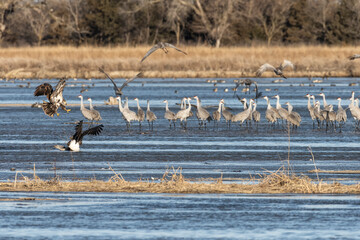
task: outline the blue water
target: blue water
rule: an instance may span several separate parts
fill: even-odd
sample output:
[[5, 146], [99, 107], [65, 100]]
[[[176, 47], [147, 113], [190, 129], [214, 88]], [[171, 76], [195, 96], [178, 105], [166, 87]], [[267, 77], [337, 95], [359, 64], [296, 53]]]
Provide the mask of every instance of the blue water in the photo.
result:
[[202, 194], [198, 195], [186, 194], [149, 194], [141, 193], [137, 194], [121, 193], [23, 193], [0, 193], [0, 198], [16, 198], [31, 197], [43, 200], [23, 201], [2, 201], [0, 205], [2, 216], [0, 220], [0, 238], [7, 239], [15, 238], [20, 239], [360, 239], [360, 225], [358, 220], [360, 212], [360, 200], [358, 196], [307, 195], [258, 195], [226, 194], [216, 195]]
[[[287, 130], [280, 125], [275, 128], [270, 128], [264, 118], [266, 103], [265, 99], [258, 99], [258, 110], [263, 115], [259, 127], [233, 124], [229, 130], [223, 120], [216, 128], [211, 122], [206, 129], [199, 129], [196, 118], [189, 119], [187, 130], [182, 130], [177, 122], [177, 129], [169, 129], [168, 121], [163, 118], [165, 104], [162, 100], [167, 99], [171, 110], [177, 113], [181, 97], [199, 96], [204, 106], [210, 106], [209, 112], [214, 111], [222, 98], [233, 113], [241, 112], [243, 107], [230, 89], [235, 86], [232, 78], [217, 84], [218, 92], [213, 92], [214, 86], [205, 79], [139, 79], [123, 90], [129, 101], [130, 108], [136, 110], [135, 96], [139, 98], [141, 107], [146, 110], [146, 99], [150, 100], [152, 110], [158, 117], [152, 132], [144, 121], [141, 131], [135, 122], [128, 132], [117, 106], [104, 105], [104, 101], [114, 94], [111, 83], [102, 79], [69, 81], [63, 95], [69, 104], [80, 104], [78, 96], [83, 85], [91, 87], [83, 93], [84, 99], [91, 96], [96, 109], [101, 113], [104, 130], [99, 136], [85, 136], [79, 153], [62, 152], [52, 147], [56, 144], [65, 144], [74, 133], [74, 122], [84, 119], [78, 105], [68, 107], [73, 110], [68, 114], [59, 109], [60, 116], [52, 118], [45, 115], [41, 109], [26, 106], [10, 107], [0, 105], [0, 181], [14, 180], [17, 171], [19, 179], [23, 176], [32, 177], [34, 165], [38, 176], [46, 180], [56, 176], [69, 181], [90, 179], [107, 180], [114, 175], [110, 167], [129, 181], [160, 179], [167, 169], [181, 169], [185, 178], [200, 179], [223, 177], [225, 183], [240, 182], [251, 177], [257, 178], [266, 171], [275, 171], [287, 165], [289, 138]], [[58, 200], [20, 201], [10, 201], [0, 202], [0, 238], [45, 239], [53, 238], [88, 239], [128, 238], [141, 239], [306, 239], [356, 239], [359, 235], [359, 200], [358, 196], [288, 195], [180, 195], [158, 194], [93, 193], [18, 193], [0, 192], [0, 198], [18, 198], [22, 197], [53, 198]], [[317, 100], [323, 100], [317, 95], [324, 91], [328, 103], [337, 106], [336, 97], [343, 97], [342, 107], [348, 107], [351, 91], [359, 92], [359, 85], [348, 87], [349, 83], [358, 83], [359, 79], [347, 78], [332, 78], [313, 85], [307, 78], [288, 79], [281, 83], [271, 83], [272, 79], [258, 79], [259, 91], [268, 96], [280, 95], [283, 108], [288, 100], [302, 116], [302, 127], [290, 133], [290, 164], [295, 174], [304, 174], [316, 180], [317, 175], [308, 171], [316, 168], [324, 170], [360, 170], [359, 132], [354, 130], [354, 122], [348, 112], [349, 119], [341, 133], [337, 130], [314, 129], [306, 107], [307, 101], [304, 95], [308, 93], [316, 95]], [[42, 102], [46, 97], [33, 97], [35, 86], [45, 82], [56, 84], [58, 80], [16, 80], [12, 82], [0, 81], [0, 104]], [[346, 184], [359, 182], [360, 174], [328, 173], [319, 173], [319, 177], [325, 181], [338, 181]], [[253, 90], [249, 94], [241, 93], [242, 86], [236, 94], [242, 97], [254, 97]], [[316, 162], [311, 160], [310, 147]], [[120, 84], [124, 79], [116, 79]], [[272, 107], [276, 102], [271, 99]]]

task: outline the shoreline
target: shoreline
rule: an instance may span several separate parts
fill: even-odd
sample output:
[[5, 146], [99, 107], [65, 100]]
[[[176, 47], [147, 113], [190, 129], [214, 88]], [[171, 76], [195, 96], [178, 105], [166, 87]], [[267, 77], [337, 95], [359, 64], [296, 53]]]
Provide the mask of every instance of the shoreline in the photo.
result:
[[[307, 77], [311, 78], [334, 77], [360, 77], [360, 60], [349, 60], [349, 56], [360, 52], [360, 47], [352, 46], [335, 47], [323, 46], [282, 46], [232, 47], [213, 48], [204, 46], [181, 46], [189, 55], [178, 54], [175, 50], [165, 54], [161, 51], [156, 51], [141, 64], [140, 60], [152, 46], [146, 46], [128, 47], [124, 46], [108, 47], [100, 47], [84, 46], [78, 47], [62, 46], [41, 47], [0, 48], [0, 78], [7, 79], [21, 78], [29, 79], [74, 78], [82, 78], [87, 79], [91, 78], [104, 79], [105, 75], [97, 70], [102, 68], [114, 78], [131, 78], [139, 72], [143, 72], [143, 78], [241, 78], [248, 77], [254, 79], [256, 70], [266, 62], [276, 67], [286, 59], [292, 61], [296, 69], [285, 69], [284, 74], [288, 77]], [[265, 72], [261, 77], [277, 77], [273, 72]]]
[[[142, 71], [142, 78], [216, 78], [257, 78], [255, 72], [219, 71]], [[19, 71], [15, 74], [10, 74], [0, 75], [0, 78], [11, 80], [12, 79], [40, 79], [59, 79], [64, 77], [67, 78], [94, 79], [106, 79], [106, 77], [101, 73], [97, 71], [90, 71], [74, 74], [71, 71], [67, 72], [42, 72], [41, 76], [36, 72]], [[310, 72], [286, 72], [286, 78], [317, 78], [340, 77], [360, 77], [360, 72], [356, 74], [350, 74], [345, 71], [331, 71], [329, 72], [314, 71]], [[131, 78], [141, 71], [106, 71], [113, 79], [127, 78]], [[266, 72], [262, 74], [261, 78], [282, 78], [270, 72]]]

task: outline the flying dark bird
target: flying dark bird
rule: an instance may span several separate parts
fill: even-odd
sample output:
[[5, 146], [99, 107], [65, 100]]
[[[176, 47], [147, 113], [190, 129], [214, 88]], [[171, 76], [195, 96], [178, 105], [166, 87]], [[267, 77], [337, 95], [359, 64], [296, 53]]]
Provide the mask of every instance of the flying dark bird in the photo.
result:
[[264, 72], [269, 70], [274, 72], [275, 74], [280, 76], [286, 79], [286, 78], [283, 74], [283, 70], [287, 67], [295, 68], [294, 67], [294, 66], [290, 61], [286, 60], [284, 60], [282, 64], [278, 67], [276, 68], [273, 66], [267, 63], [263, 64], [256, 72], [256, 77], [260, 77], [262, 74]]
[[104, 126], [102, 124], [98, 126], [90, 128], [84, 131], [82, 131], [82, 129], [83, 121], [81, 120], [75, 127], [75, 133], [71, 138], [71, 139], [67, 144], [67, 146], [57, 145], [53, 146], [56, 148], [62, 151], [72, 151], [76, 152], [80, 151], [80, 147], [82, 144], [82, 140], [85, 135], [99, 135], [102, 131]]
[[358, 58], [360, 58], [360, 54], [355, 54], [351, 56], [350, 55], [349, 60], [354, 60]]
[[236, 92], [240, 85], [245, 85], [246, 88], [249, 89], [249, 91], [246, 91], [250, 93], [250, 87], [253, 83], [255, 86], [255, 98], [252, 99], [257, 99], [261, 97], [262, 96], [262, 92], [258, 92], [258, 85], [256, 81], [249, 79], [240, 79], [242, 80], [238, 80], [236, 84], [235, 88], [233, 88], [234, 92], [234, 96]]
[[34, 96], [37, 96], [46, 95], [49, 102], [43, 101], [42, 108], [45, 114], [51, 117], [55, 114], [58, 116], [60, 115], [56, 112], [60, 106], [64, 111], [69, 112], [70, 110], [71, 109], [66, 109], [66, 102], [64, 98], [63, 97], [63, 91], [66, 84], [66, 80], [64, 79], [60, 79], [60, 80], [53, 91], [53, 89], [51, 85], [47, 83], [42, 84], [37, 87], [34, 93]]
[[108, 79], [110, 79], [114, 86], [113, 88], [115, 92], [116, 95], [121, 96], [122, 96], [123, 93], [122, 92], [123, 88], [127, 86], [128, 84], [129, 83], [136, 79], [137, 78], [141, 76], [142, 72], [139, 72], [138, 74], [131, 78], [127, 80], [123, 84], [120, 88], [118, 88], [115, 82], [103, 69], [99, 67], [99, 71], [103, 73], [107, 76]]
[[171, 44], [167, 43], [160, 42], [156, 44], [145, 54], [146, 55], [142, 58], [141, 62], [142, 62], [151, 54], [155, 51], [159, 49], [162, 49], [166, 54], [168, 53], [168, 49], [165, 47], [173, 48], [182, 53], [186, 55], [187, 55], [187, 53], [183, 51]]

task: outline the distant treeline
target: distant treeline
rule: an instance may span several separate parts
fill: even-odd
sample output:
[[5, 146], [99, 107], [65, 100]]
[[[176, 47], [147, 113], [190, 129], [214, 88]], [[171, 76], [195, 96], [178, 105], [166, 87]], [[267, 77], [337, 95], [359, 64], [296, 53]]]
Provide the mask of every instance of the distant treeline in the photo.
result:
[[118, 44], [127, 45], [152, 44], [159, 41], [165, 41], [177, 44], [203, 44], [217, 46], [233, 46], [256, 44], [357, 44], [360, 38], [360, 0], [0, 0], [0, 46], [78, 45], [84, 44], [93, 45], [109, 45]]

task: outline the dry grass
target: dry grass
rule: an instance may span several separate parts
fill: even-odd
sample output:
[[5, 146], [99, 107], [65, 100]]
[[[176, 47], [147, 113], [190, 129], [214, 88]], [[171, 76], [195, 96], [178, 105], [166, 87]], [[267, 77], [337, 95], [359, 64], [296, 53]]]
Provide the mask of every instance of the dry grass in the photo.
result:
[[209, 193], [237, 193], [254, 194], [265, 193], [269, 194], [288, 193], [313, 194], [360, 194], [360, 184], [346, 185], [335, 182], [331, 183], [326, 183], [322, 181], [314, 181], [306, 176], [296, 176], [288, 173], [286, 169], [282, 168], [273, 173], [267, 172], [262, 175], [259, 180], [251, 179], [241, 184], [231, 184], [223, 183], [223, 178], [219, 178], [209, 183], [199, 182], [191, 182], [183, 176], [180, 169], [165, 172], [164, 176], [159, 181], [146, 181], [140, 180], [136, 182], [126, 181], [121, 175], [114, 172], [114, 176], [107, 181], [100, 181], [96, 180], [86, 181], [63, 181], [57, 178], [49, 180], [42, 180], [34, 173], [31, 178], [23, 176], [23, 180], [19, 181], [16, 176], [15, 181], [0, 183], [0, 191], [40, 191], [57, 192], [61, 191], [72, 192], [138, 192], [161, 193], [198, 193], [202, 194]]
[[[172, 49], [167, 55], [160, 51], [156, 51], [140, 65], [140, 60], [151, 46], [125, 47], [73, 47], [59, 46], [54, 47], [0, 48], [0, 76], [4, 78], [53, 78], [66, 77], [89, 78], [104, 78], [103, 74], [98, 71], [98, 66], [102, 66], [114, 77], [131, 77], [139, 71], [144, 71], [144, 77], [254, 77], [254, 73], [261, 64], [267, 62], [274, 65], [278, 65], [285, 59], [291, 60], [296, 66], [295, 71], [287, 71], [288, 77], [312, 77], [335, 76], [360, 76], [360, 63], [356, 61], [350, 61], [346, 58], [355, 53], [360, 53], [360, 47], [350, 46], [339, 47], [315, 46], [280, 47], [267, 47], [263, 46], [253, 47], [225, 47], [219, 49], [201, 46], [194, 47], [186, 46], [180, 47], [189, 54], [184, 55]], [[274, 77], [273, 73], [266, 73], [263, 77]]]

